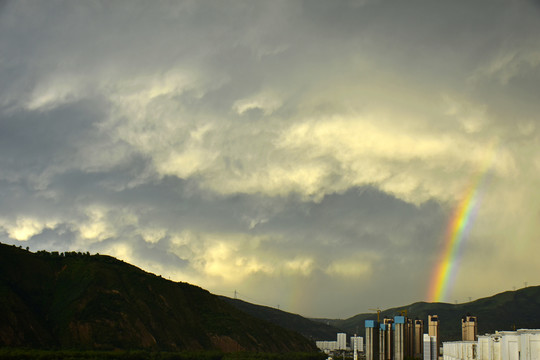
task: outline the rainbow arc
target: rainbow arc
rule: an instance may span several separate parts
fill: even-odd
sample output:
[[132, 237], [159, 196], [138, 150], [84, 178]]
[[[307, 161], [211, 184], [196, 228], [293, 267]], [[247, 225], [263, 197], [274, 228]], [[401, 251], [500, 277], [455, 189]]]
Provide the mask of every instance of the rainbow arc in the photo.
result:
[[444, 243], [442, 251], [431, 278], [428, 291], [428, 300], [431, 302], [440, 302], [445, 301], [449, 292], [454, 284], [462, 251], [463, 245], [473, 225], [489, 173], [495, 158], [495, 152], [492, 150], [490, 160], [485, 162], [481, 169], [471, 181], [461, 200], [454, 210], [447, 226], [444, 238]]

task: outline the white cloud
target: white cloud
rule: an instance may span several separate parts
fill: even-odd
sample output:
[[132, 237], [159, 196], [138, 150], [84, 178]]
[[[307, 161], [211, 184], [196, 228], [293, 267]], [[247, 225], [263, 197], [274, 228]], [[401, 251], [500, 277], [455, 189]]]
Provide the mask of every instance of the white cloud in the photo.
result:
[[366, 262], [360, 261], [352, 261], [344, 262], [338, 260], [338, 261], [331, 263], [326, 270], [327, 274], [336, 275], [342, 277], [346, 277], [355, 278], [371, 276], [372, 272], [372, 268], [371, 264]]
[[241, 115], [249, 110], [255, 109], [259, 109], [263, 111], [264, 115], [270, 115], [279, 108], [283, 103], [275, 93], [270, 91], [266, 91], [243, 99], [238, 100], [233, 104], [233, 108], [237, 113]]
[[27, 109], [34, 111], [37, 110], [49, 110], [64, 104], [79, 100], [83, 95], [83, 91], [82, 87], [86, 82], [79, 76], [59, 74], [55, 76], [53, 74], [50, 79], [42, 81], [33, 91], [25, 105]]
[[158, 228], [152, 227], [148, 227], [150, 228], [142, 228], [139, 230], [141, 234], [141, 235], [146, 242], [155, 243], [164, 238], [166, 238], [165, 237], [167, 233], [165, 229]]
[[[448, 2], [435, 6], [426, 0], [420, 11], [409, 5], [377, 1], [347, 2], [318, 2], [216, 3], [184, 2], [152, 6], [103, 4], [8, 3], [0, 16], [0, 47], [0, 153], [1, 237], [38, 247], [64, 244], [66, 249], [95, 249], [136, 263], [151, 271], [208, 286], [247, 284], [262, 292], [297, 289], [280, 284], [301, 280], [305, 300], [325, 286], [347, 293], [351, 279], [360, 280], [374, 294], [386, 290], [377, 284], [408, 287], [408, 300], [420, 292], [417, 278], [425, 276], [438, 249], [444, 221], [479, 171], [491, 168], [464, 269], [489, 265], [481, 253], [495, 243], [494, 257], [520, 275], [535, 268], [518, 260], [537, 247], [540, 169], [537, 83], [540, 60], [537, 14], [528, 2], [505, 6], [489, 3], [491, 16], [484, 16], [486, 3]], [[402, 274], [405, 266], [415, 275], [398, 283], [392, 273]], [[324, 294], [315, 312], [324, 315], [329, 298]], [[387, 263], [379, 283], [367, 280]], [[456, 289], [471, 289], [472, 280], [463, 277]], [[506, 284], [514, 272], [497, 270]], [[407, 254], [393, 262], [396, 247]], [[342, 298], [357, 306], [350, 292]], [[262, 279], [273, 286], [256, 285]], [[371, 190], [372, 197], [357, 194]]]
[[116, 242], [113, 244], [107, 245], [102, 248], [105, 253], [116, 258], [129, 263], [134, 263], [138, 260], [133, 256], [133, 249], [131, 243], [121, 242]]
[[308, 257], [302, 256], [298, 256], [293, 259], [284, 262], [284, 271], [287, 273], [291, 273], [295, 274], [296, 273], [301, 275], [306, 276], [310, 275], [313, 271], [314, 265], [314, 259]]
[[85, 215], [85, 220], [73, 225], [78, 226], [78, 230], [82, 238], [93, 242], [97, 241], [101, 241], [105, 239], [115, 237], [119, 235], [119, 229], [138, 225], [138, 218], [130, 209], [122, 208], [121, 209], [96, 205], [90, 205], [81, 210]]
[[42, 232], [45, 228], [52, 229], [59, 223], [58, 220], [42, 220], [35, 218], [24, 216], [18, 216], [13, 223], [10, 219], [0, 219], [0, 226], [5, 229], [10, 237], [17, 240], [21, 241], [25, 241], [33, 236], [38, 234]]

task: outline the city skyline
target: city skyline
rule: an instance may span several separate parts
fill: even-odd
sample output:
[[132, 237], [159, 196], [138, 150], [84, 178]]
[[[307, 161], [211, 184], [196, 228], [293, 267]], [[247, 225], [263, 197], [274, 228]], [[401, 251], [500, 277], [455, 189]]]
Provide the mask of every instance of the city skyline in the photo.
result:
[[464, 302], [536, 283], [540, 264], [527, 260], [540, 249], [540, 102], [540, 2], [531, 0], [438, 2], [418, 0], [405, 3], [386, 0], [330, 1], [200, 1], [53, 1], [49, 2], [5, 1], [0, 6], [0, 242], [35, 250], [105, 253], [172, 280], [189, 282], [216, 293], [311, 317], [342, 318], [419, 301]]

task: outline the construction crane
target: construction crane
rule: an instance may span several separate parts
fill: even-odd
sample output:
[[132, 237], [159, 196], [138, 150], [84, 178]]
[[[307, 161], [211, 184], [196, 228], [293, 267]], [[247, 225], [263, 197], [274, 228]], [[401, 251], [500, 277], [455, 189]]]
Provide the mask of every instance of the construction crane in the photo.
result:
[[380, 320], [380, 316], [381, 310], [380, 308], [375, 308], [377, 309], [368, 309], [371, 311], [376, 311], [377, 313], [377, 321], [379, 324]]
[[400, 316], [408, 317], [407, 316], [407, 309], [404, 309], [399, 311]]

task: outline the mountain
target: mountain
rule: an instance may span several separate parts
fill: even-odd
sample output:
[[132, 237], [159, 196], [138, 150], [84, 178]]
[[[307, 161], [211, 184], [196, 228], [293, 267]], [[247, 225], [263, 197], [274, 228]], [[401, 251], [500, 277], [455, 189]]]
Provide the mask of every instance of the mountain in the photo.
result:
[[[440, 335], [442, 341], [461, 340], [461, 318], [468, 313], [478, 317], [478, 334], [493, 333], [497, 330], [510, 330], [522, 328], [536, 329], [540, 328], [540, 286], [524, 288], [516, 291], [507, 291], [493, 296], [462, 304], [432, 303], [420, 302], [381, 311], [380, 318], [393, 317], [403, 310], [407, 310], [407, 316], [413, 319], [417, 318], [424, 320], [424, 332], [427, 332], [426, 324], [428, 314], [437, 314], [440, 321]], [[373, 313], [363, 313], [344, 320], [314, 319], [343, 329], [351, 333], [359, 328], [362, 337], [365, 332], [365, 319], [377, 319], [377, 315]]]
[[335, 340], [338, 332], [344, 332], [342, 329], [323, 323], [305, 318], [299, 315], [286, 312], [270, 307], [252, 304], [238, 299], [233, 299], [226, 297], [221, 298], [225, 300], [240, 310], [253, 316], [275, 324], [284, 328], [297, 332], [310, 339], [315, 340]]
[[203, 289], [186, 283], [170, 281], [108, 256], [76, 253], [39, 252], [34, 253], [12, 246], [0, 244], [0, 346], [60, 349], [120, 349], [183, 350], [260, 351], [269, 352], [316, 351], [314, 344], [299, 334], [282, 328], [244, 313], [225, 301]]

